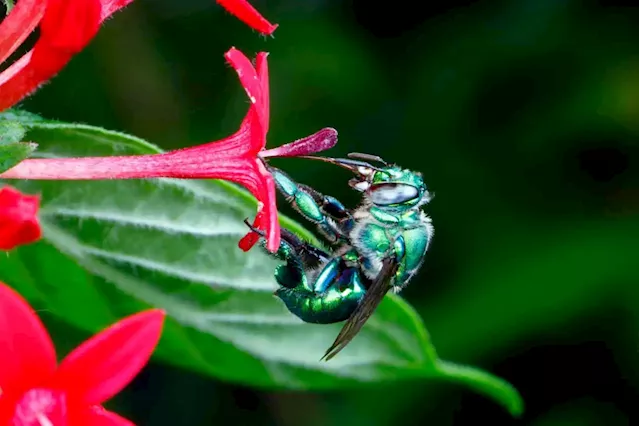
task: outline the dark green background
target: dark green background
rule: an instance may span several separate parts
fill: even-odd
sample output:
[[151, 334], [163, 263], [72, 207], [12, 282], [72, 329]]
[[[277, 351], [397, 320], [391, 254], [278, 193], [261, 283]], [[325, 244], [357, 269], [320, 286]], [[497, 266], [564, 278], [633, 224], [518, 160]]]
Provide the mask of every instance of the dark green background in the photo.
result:
[[[225, 12], [211, 0], [137, 0], [105, 24], [96, 39], [53, 80], [20, 106], [45, 117], [96, 125], [137, 135], [165, 148], [183, 147], [221, 138], [235, 131], [248, 105], [234, 72], [224, 62], [223, 53], [234, 45], [249, 55], [268, 50], [271, 86], [271, 127], [268, 146], [276, 146], [329, 126], [339, 130], [340, 140], [332, 155], [362, 150], [422, 172], [435, 197], [427, 208], [437, 231], [424, 268], [403, 296], [419, 310], [442, 357], [481, 366], [509, 380], [523, 393], [527, 406], [524, 418], [516, 422], [494, 403], [460, 387], [434, 382], [412, 382], [329, 393], [270, 393], [219, 382], [152, 362], [130, 387], [107, 405], [143, 425], [393, 425], [501, 424], [515, 422], [530, 425], [626, 425], [635, 416], [638, 397], [637, 278], [635, 266], [638, 226], [638, 130], [637, 5], [626, 8], [624, 2], [543, 0], [462, 2], [458, 1], [402, 2], [252, 1], [265, 16], [280, 25], [273, 38], [262, 37]], [[345, 185], [349, 175], [319, 163], [291, 159], [273, 161], [297, 179], [355, 206], [359, 198]], [[63, 346], [86, 337], [80, 333], [53, 334]], [[282, 212], [297, 217], [283, 205]]]

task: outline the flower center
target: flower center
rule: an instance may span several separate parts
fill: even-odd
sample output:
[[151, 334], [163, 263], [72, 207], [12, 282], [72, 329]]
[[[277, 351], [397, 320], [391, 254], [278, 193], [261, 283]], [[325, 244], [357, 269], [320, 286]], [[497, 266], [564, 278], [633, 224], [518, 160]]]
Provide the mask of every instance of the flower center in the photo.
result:
[[47, 389], [41, 389], [38, 388], [27, 391], [17, 403], [14, 415], [11, 424], [13, 426], [66, 426], [67, 422], [67, 407], [65, 395], [64, 393]]

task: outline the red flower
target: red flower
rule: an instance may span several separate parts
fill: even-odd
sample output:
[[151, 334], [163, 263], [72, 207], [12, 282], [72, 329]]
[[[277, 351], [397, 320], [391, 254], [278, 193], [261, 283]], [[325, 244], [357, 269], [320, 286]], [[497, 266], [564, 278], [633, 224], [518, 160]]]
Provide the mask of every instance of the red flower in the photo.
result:
[[[74, 55], [80, 52], [94, 37], [103, 21], [134, 0], [20, 0], [0, 24], [0, 63], [4, 62], [25, 40], [38, 25], [40, 25], [40, 37], [33, 48], [0, 74], [0, 111], [10, 107], [32, 92], [60, 71]], [[277, 26], [271, 24], [244, 0], [219, 0], [220, 4], [248, 25], [265, 34], [271, 34]]]
[[0, 187], [0, 250], [8, 251], [19, 245], [31, 243], [37, 241], [41, 236], [41, 229], [36, 215], [39, 208], [40, 201], [38, 196], [34, 196], [24, 195], [15, 189], [9, 186]]
[[270, 23], [263, 17], [245, 0], [216, 0], [220, 5], [247, 25], [266, 35], [272, 34], [278, 26]]
[[111, 412], [105, 410], [99, 405], [123, 389], [148, 361], [160, 337], [165, 312], [158, 310], [149, 310], [127, 317], [86, 341], [74, 350], [57, 366], [55, 350], [48, 334], [34, 311], [20, 295], [4, 284], [0, 283], [0, 376], [0, 425], [27, 426], [57, 425], [76, 426], [134, 426], [131, 422]]
[[114, 12], [130, 3], [133, 0], [19, 0], [0, 26], [0, 62], [4, 62], [32, 32], [40, 24], [40, 37], [33, 48], [0, 74], [0, 110], [8, 108], [35, 90], [38, 86], [51, 78], [64, 67], [69, 60], [86, 46], [98, 31], [100, 24]]
[[[132, 156], [47, 159], [27, 159], [0, 175], [0, 178], [69, 180], [90, 179], [122, 179], [163, 177], [197, 179], [223, 179], [243, 185], [259, 200], [258, 212], [253, 226], [266, 232], [267, 248], [273, 252], [277, 251], [280, 241], [280, 230], [277, 215], [274, 180], [264, 164], [264, 159], [270, 157], [287, 157], [311, 154], [331, 148], [337, 141], [337, 131], [328, 127], [310, 136], [271, 150], [264, 150], [269, 123], [269, 94], [267, 60], [267, 53], [258, 53], [255, 69], [248, 58], [233, 47], [224, 56], [236, 71], [251, 102], [249, 110], [236, 133], [222, 140], [160, 154]], [[246, 251], [257, 242], [258, 236], [251, 232], [240, 243], [240, 248]]]

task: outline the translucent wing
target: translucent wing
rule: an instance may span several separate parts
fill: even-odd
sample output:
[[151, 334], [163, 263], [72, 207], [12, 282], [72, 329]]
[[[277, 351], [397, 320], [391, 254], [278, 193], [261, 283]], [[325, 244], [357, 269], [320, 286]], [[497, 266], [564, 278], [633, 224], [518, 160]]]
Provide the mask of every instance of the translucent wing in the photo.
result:
[[321, 359], [327, 361], [331, 359], [349, 344], [349, 343], [357, 334], [366, 322], [369, 319], [388, 291], [390, 287], [391, 278], [395, 275], [398, 265], [395, 258], [387, 258], [383, 260], [383, 265], [380, 272], [366, 292], [364, 297], [357, 308], [347, 320], [334, 342]]

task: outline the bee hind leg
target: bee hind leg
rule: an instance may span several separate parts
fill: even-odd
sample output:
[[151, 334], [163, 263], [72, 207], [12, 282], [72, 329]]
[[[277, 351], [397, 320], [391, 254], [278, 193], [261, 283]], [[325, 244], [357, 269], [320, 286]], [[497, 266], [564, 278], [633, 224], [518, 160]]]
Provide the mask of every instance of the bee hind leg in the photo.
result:
[[306, 287], [308, 284], [308, 279], [305, 271], [317, 267], [325, 262], [329, 259], [329, 255], [324, 251], [307, 242], [303, 241], [294, 234], [287, 230], [281, 229], [281, 244], [275, 256], [286, 263], [278, 266], [275, 271], [275, 280], [282, 286], [286, 288]]
[[269, 254], [287, 263], [277, 266], [274, 274], [275, 278], [279, 285], [288, 288], [293, 288], [307, 285], [307, 278], [305, 270], [314, 268], [325, 262], [329, 259], [329, 254], [323, 250], [309, 243], [302, 240], [293, 233], [285, 229], [281, 229], [281, 240], [280, 245], [276, 253], [272, 253], [266, 250], [265, 232], [258, 229], [249, 223], [248, 219], [245, 219], [245, 224], [254, 232], [258, 233], [261, 237], [261, 247]]

